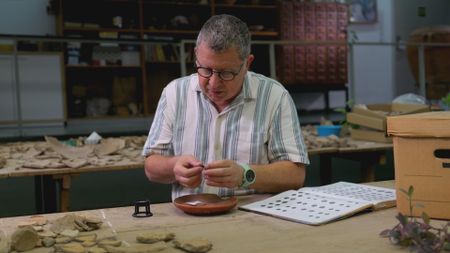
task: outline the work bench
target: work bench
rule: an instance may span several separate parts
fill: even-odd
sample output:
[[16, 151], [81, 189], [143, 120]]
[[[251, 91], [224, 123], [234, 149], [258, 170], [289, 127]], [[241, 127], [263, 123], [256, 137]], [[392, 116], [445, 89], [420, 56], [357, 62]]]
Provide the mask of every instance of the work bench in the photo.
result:
[[[36, 169], [22, 168], [18, 169], [5, 167], [7, 168], [0, 169], [0, 178], [29, 177], [35, 177], [35, 183], [36, 209], [38, 213], [46, 213], [60, 211], [70, 211], [70, 190], [72, 182], [72, 178], [83, 173], [114, 171], [137, 169], [143, 169], [143, 162], [130, 162], [126, 160], [116, 161], [113, 165], [92, 166], [92, 165], [76, 168], [50, 168]], [[392, 152], [392, 144], [349, 140], [356, 146], [341, 148], [321, 148], [308, 150], [309, 156], [319, 156], [320, 181], [320, 185], [332, 183], [332, 158], [341, 158], [359, 162], [361, 171], [361, 182], [370, 182], [375, 180], [375, 166], [385, 163], [387, 152]]]
[[[202, 216], [189, 215], [176, 208], [172, 203], [152, 204], [151, 209], [153, 216], [145, 218], [136, 218], [132, 217], [134, 206], [93, 210], [76, 212], [76, 214], [99, 217], [104, 221], [102, 229], [110, 230], [121, 240], [128, 242], [134, 242], [137, 233], [145, 231], [159, 230], [163, 229], [174, 233], [176, 238], [182, 239], [199, 237], [209, 240], [213, 245], [210, 253], [219, 252], [278, 252], [282, 253], [301, 252], [408, 252], [403, 248], [391, 244], [387, 238], [382, 238], [378, 235], [383, 230], [393, 228], [397, 221], [395, 217], [397, 213], [396, 208], [361, 213], [341, 220], [319, 226], [312, 226], [240, 210], [236, 208], [225, 214]], [[18, 223], [28, 217], [0, 218], [1, 227], [8, 235], [15, 229]], [[253, 202], [267, 197], [267, 195], [238, 196], [238, 206]], [[68, 213], [55, 213], [43, 215], [51, 220], [61, 217]], [[394, 181], [375, 182], [372, 185], [393, 187]], [[182, 252], [170, 247], [165, 252]]]

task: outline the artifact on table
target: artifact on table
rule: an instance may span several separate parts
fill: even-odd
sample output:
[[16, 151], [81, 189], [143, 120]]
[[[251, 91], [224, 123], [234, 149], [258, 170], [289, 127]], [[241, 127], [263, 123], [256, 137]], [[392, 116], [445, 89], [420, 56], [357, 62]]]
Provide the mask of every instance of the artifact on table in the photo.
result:
[[56, 241], [54, 238], [50, 237], [46, 237], [42, 238], [42, 244], [43, 246], [48, 248], [49, 247], [53, 247], [51, 246], [55, 245]]
[[94, 150], [94, 151], [97, 156], [103, 156], [113, 154], [125, 147], [125, 140], [116, 138], [109, 138], [101, 141], [101, 143], [96, 146]]
[[110, 246], [117, 247], [121, 245], [123, 243], [119, 240], [113, 239], [105, 239], [100, 241], [99, 240], [98, 245], [101, 247], [106, 246]]
[[73, 239], [76, 241], [81, 242], [92, 241], [96, 241], [97, 237], [97, 234], [93, 233], [92, 234], [84, 235], [80, 235]]
[[212, 243], [208, 240], [201, 238], [193, 238], [195, 239], [181, 240], [174, 240], [173, 243], [176, 247], [184, 250], [189, 252], [200, 253], [206, 252], [210, 250], [212, 247]]
[[136, 240], [140, 243], [144, 243], [149, 244], [154, 243], [160, 241], [169, 241], [175, 238], [175, 234], [171, 232], [165, 231], [147, 231], [136, 236]]
[[11, 239], [11, 248], [15, 250], [20, 252], [23, 251], [31, 250], [31, 249], [35, 248], [39, 240], [39, 237], [37, 233], [30, 225], [26, 227], [19, 228], [12, 234]]
[[3, 231], [0, 230], [0, 253], [8, 253], [10, 250], [10, 243], [6, 235]]
[[94, 131], [95, 132], [93, 132], [85, 139], [84, 143], [87, 144], [98, 144], [102, 138], [98, 133]]
[[0, 156], [0, 169], [1, 169], [6, 165], [7, 159], [4, 157]]
[[76, 242], [70, 242], [70, 243], [59, 245], [55, 245], [55, 248], [56, 252], [71, 253], [85, 253], [86, 251], [86, 250], [80, 243]]
[[134, 164], [143, 162], [143, 158], [141, 155], [142, 147], [146, 141], [146, 136], [129, 136], [125, 137], [103, 139], [100, 144], [88, 145], [84, 145], [86, 137], [81, 137], [67, 141], [59, 141], [53, 137], [46, 137], [46, 142], [22, 142], [6, 143], [0, 147], [0, 169], [5, 168], [13, 170], [17, 170], [22, 168], [33, 169], [66, 168], [78, 168], [88, 166], [111, 166], [118, 163], [123, 164]]
[[326, 148], [332, 147], [332, 148], [355, 147], [356, 147], [356, 145], [349, 143], [349, 139], [347, 138], [338, 138], [340, 137], [334, 135], [324, 136], [318, 136], [316, 129], [316, 127], [312, 125], [307, 125], [303, 127], [302, 128], [302, 136], [303, 134], [305, 144], [309, 150], [313, 149]]
[[46, 135], [45, 139], [52, 149], [60, 154], [64, 157], [70, 159], [77, 159], [86, 158], [92, 156], [93, 156], [94, 147], [89, 145], [81, 147], [70, 147], [58, 141], [56, 138], [47, 136]]
[[127, 246], [121, 246], [117, 247], [109, 246], [105, 246], [101, 247], [104, 248], [107, 252], [112, 253], [141, 253], [154, 252], [158, 252], [163, 251], [168, 248], [167, 244], [164, 242], [160, 241], [152, 244], [131, 244]]
[[74, 214], [69, 214], [53, 221], [51, 226], [50, 229], [53, 233], [59, 234], [63, 231], [68, 229], [68, 230], [89, 231], [95, 230], [99, 228], [102, 224], [102, 221], [100, 219], [92, 218], [88, 218]]
[[60, 234], [60, 236], [71, 237], [69, 238], [74, 238], [78, 236], [79, 232], [77, 229], [64, 229]]

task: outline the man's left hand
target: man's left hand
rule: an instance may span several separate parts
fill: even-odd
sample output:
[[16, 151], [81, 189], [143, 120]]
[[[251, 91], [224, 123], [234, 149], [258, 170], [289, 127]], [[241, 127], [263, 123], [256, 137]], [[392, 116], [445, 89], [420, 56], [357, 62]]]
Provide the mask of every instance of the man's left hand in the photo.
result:
[[243, 176], [243, 169], [240, 165], [235, 162], [231, 160], [222, 160], [218, 161], [215, 161], [206, 165], [203, 171], [203, 174], [207, 185], [219, 187], [235, 188], [241, 185]]

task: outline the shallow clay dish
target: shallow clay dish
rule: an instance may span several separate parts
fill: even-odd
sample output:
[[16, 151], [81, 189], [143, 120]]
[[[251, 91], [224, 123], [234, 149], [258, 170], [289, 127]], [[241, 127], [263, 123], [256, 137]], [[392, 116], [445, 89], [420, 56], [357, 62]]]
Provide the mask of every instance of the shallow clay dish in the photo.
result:
[[206, 215], [223, 213], [228, 211], [232, 209], [236, 206], [237, 202], [237, 198], [233, 196], [233, 197], [222, 198], [215, 194], [208, 194], [203, 194], [186, 195], [179, 197], [174, 200], [174, 205], [185, 212], [185, 213], [197, 215]]

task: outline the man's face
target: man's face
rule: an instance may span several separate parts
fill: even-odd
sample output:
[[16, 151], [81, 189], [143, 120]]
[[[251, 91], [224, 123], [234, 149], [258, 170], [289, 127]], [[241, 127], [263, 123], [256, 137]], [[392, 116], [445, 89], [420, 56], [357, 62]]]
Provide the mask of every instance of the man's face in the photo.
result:
[[[196, 49], [196, 66], [203, 68], [203, 71], [199, 69], [199, 85], [203, 92], [214, 104], [217, 109], [221, 111], [238, 95], [241, 90], [248, 67], [253, 59], [252, 54], [244, 62], [240, 59], [236, 50], [232, 48], [220, 53], [215, 52], [202, 43]], [[205, 77], [205, 72], [210, 74], [212, 70], [213, 74], [209, 77]], [[231, 76], [232, 80], [222, 80], [225, 79], [230, 79]]]

